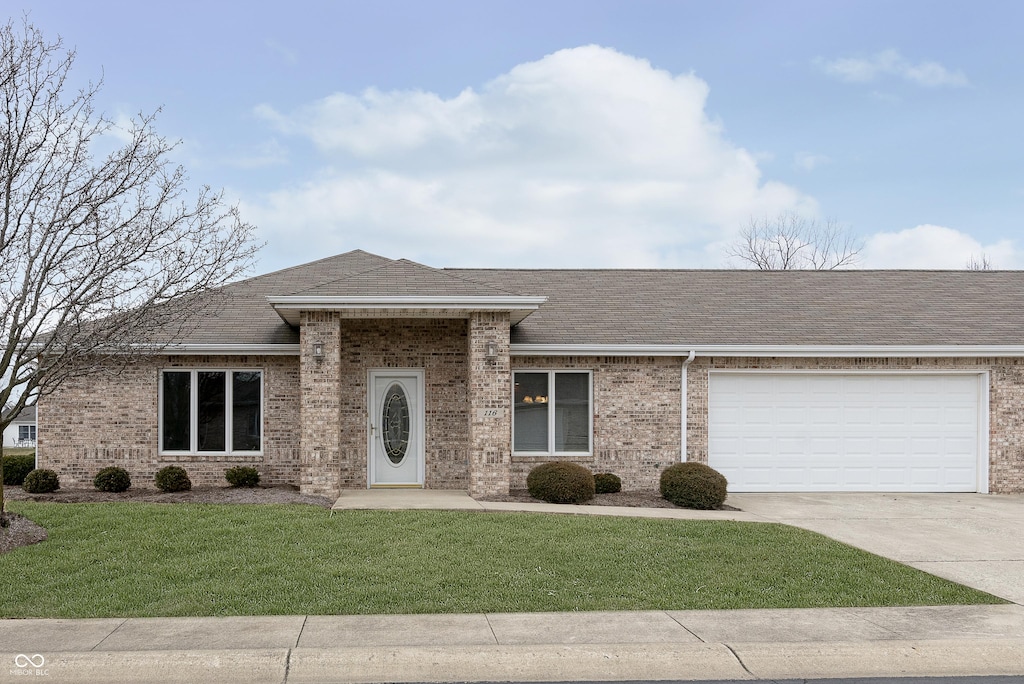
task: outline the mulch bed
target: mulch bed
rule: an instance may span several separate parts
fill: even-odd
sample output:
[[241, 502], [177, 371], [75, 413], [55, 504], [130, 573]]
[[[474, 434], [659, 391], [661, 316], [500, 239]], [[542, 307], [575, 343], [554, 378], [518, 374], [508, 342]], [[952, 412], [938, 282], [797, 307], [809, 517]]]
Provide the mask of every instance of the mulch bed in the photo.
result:
[[[593, 499], [581, 505], [632, 507], [677, 509], [682, 508], [664, 499], [658, 492], [636, 491], [601, 494], [596, 494]], [[500, 502], [544, 503], [530, 496], [527, 490], [513, 490], [507, 495], [502, 495], [485, 497], [481, 500]], [[728, 505], [724, 505], [718, 510], [740, 510]]]
[[7, 512], [6, 517], [8, 524], [7, 528], [0, 528], [0, 555], [12, 549], [37, 543], [47, 538], [47, 533], [45, 529], [32, 521], [18, 514]]
[[[592, 500], [581, 505], [615, 506], [628, 507], [664, 508], [679, 508], [663, 498], [656, 492], [633, 491], [635, 492], [625, 492], [598, 494]], [[526, 489], [522, 490], [513, 490], [507, 495], [486, 496], [481, 500], [498, 502], [543, 503], [543, 502], [530, 496]]]
[[7, 499], [59, 503], [101, 503], [124, 502], [168, 503], [239, 504], [306, 504], [330, 508], [335, 500], [327, 497], [301, 494], [295, 487], [283, 485], [249, 488], [239, 488], [208, 486], [197, 486], [188, 491], [169, 493], [154, 489], [134, 487], [123, 493], [111, 493], [90, 489], [63, 489], [47, 494], [29, 494], [19, 487], [5, 487], [5, 495]]

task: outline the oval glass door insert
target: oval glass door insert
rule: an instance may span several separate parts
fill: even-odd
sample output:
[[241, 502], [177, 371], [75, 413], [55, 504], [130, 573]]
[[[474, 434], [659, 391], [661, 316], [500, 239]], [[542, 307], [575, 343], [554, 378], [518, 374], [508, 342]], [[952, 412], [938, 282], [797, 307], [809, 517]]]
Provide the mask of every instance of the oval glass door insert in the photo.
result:
[[406, 393], [401, 385], [396, 382], [387, 389], [383, 403], [381, 420], [383, 446], [388, 459], [396, 465], [402, 462], [408, 450], [410, 430], [410, 416], [409, 403]]

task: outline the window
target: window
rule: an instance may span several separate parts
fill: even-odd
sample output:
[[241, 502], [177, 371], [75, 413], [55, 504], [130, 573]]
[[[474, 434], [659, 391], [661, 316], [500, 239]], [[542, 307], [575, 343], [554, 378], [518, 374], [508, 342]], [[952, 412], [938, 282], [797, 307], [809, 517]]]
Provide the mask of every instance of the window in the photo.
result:
[[592, 453], [591, 373], [586, 371], [524, 371], [514, 373], [513, 451], [519, 453], [554, 454], [567, 454]]
[[216, 453], [259, 452], [261, 448], [262, 372], [251, 370], [168, 370], [162, 372], [160, 398], [161, 451], [208, 452]]
[[18, 441], [36, 441], [36, 425], [18, 425]]

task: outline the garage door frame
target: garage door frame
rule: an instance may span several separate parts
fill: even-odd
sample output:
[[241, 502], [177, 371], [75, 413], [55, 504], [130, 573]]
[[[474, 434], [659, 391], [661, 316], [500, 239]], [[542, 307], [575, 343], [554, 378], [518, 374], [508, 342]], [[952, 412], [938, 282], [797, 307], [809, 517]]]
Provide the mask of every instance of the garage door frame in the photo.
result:
[[712, 377], [716, 375], [840, 375], [880, 376], [887, 375], [976, 376], [978, 380], [977, 453], [977, 493], [989, 493], [989, 474], [990, 412], [989, 408], [990, 374], [988, 370], [942, 369], [810, 369], [741, 368], [719, 369], [708, 369], [707, 388], [707, 397], [708, 461], [711, 459], [710, 446]]

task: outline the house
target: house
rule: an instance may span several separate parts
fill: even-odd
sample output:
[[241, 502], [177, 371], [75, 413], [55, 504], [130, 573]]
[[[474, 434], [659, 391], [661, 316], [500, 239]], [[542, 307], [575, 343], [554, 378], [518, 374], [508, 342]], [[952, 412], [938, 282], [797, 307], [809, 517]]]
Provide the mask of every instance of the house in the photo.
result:
[[3, 431], [3, 447], [36, 447], [36, 409], [34, 405], [22, 410]]
[[620, 475], [626, 489], [655, 488], [662, 469], [683, 459], [709, 463], [728, 477], [731, 491], [1022, 492], [1024, 483], [1024, 272], [446, 269], [355, 251], [227, 285], [225, 307], [199, 321], [189, 334], [109, 378], [89, 376], [67, 383], [40, 401], [39, 465], [57, 470], [66, 486], [86, 486], [102, 466], [123, 465], [139, 483], [167, 464], [183, 465], [196, 483], [222, 483], [226, 467], [255, 464], [264, 482], [297, 484], [304, 492], [335, 495], [345, 488], [414, 487], [463, 489], [478, 497], [522, 488], [532, 466], [561, 458]]

